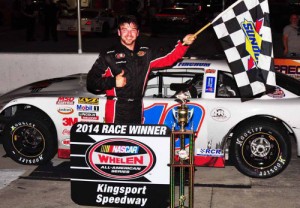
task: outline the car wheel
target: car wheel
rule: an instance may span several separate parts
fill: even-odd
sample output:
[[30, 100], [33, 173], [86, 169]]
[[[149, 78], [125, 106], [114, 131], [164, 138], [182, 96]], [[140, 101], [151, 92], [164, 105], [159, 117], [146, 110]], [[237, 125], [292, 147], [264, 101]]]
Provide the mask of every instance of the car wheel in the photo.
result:
[[250, 122], [238, 128], [237, 132], [234, 133], [233, 139], [230, 148], [230, 155], [237, 169], [242, 173], [250, 177], [257, 178], [269, 178], [274, 176], [278, 174], [284, 170], [287, 166], [290, 160], [291, 156], [291, 144], [288, 135], [282, 126], [272, 122], [268, 121], [259, 121], [255, 122]]
[[57, 152], [57, 137], [53, 126], [49, 120], [42, 116], [31, 111], [21, 113], [13, 117], [8, 123], [4, 131], [3, 144], [5, 150], [8, 156], [18, 163], [22, 164], [31, 165], [35, 165], [44, 164], [48, 162], [54, 157]]

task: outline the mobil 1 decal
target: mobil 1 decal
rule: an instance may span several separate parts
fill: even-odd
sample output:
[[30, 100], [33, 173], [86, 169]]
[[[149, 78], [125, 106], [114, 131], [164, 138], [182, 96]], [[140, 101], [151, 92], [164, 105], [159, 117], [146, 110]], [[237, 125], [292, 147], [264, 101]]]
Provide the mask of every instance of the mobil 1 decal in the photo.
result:
[[73, 201], [80, 205], [86, 205], [104, 207], [168, 207], [169, 196], [170, 170], [168, 165], [170, 162], [170, 129], [164, 125], [133, 125], [129, 124], [123, 125], [115, 124], [93, 123], [84, 123], [80, 122], [73, 125], [71, 129], [71, 196]]

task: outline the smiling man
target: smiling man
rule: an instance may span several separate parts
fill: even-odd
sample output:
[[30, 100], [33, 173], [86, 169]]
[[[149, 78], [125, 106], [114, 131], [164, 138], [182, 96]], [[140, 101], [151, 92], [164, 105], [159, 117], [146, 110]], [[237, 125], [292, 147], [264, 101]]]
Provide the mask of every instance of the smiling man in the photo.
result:
[[118, 34], [120, 38], [120, 42], [110, 50], [101, 53], [89, 72], [87, 79], [87, 87], [89, 91], [96, 93], [105, 91], [107, 98], [105, 116], [105, 122], [110, 123], [117, 123], [138, 124], [142, 123], [143, 113], [143, 104], [142, 100], [150, 71], [155, 68], [161, 68], [171, 66], [177, 61], [183, 57], [189, 47], [194, 42], [195, 38], [192, 34], [187, 35], [183, 38], [183, 42], [179, 41], [173, 50], [169, 53], [164, 55], [157, 51], [152, 50], [148, 47], [139, 44], [137, 40], [139, 33], [139, 26], [136, 19], [131, 16], [124, 16], [119, 19]]

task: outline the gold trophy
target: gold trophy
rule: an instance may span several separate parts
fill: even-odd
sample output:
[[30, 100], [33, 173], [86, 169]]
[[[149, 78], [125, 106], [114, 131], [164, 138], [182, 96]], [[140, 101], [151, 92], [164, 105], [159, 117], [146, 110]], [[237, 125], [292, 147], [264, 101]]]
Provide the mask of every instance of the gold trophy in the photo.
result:
[[[186, 104], [187, 100], [190, 96], [188, 92], [181, 92], [176, 96], [178, 100], [181, 104], [177, 110], [173, 110], [173, 115], [176, 120], [180, 126], [180, 130], [175, 130], [175, 126], [173, 126], [171, 135], [170, 160], [170, 208], [176, 208], [174, 207], [184, 208], [186, 203], [186, 199], [188, 199], [189, 208], [194, 208], [194, 137], [195, 135], [192, 126], [191, 130], [186, 130], [185, 126], [188, 124], [193, 115], [193, 109], [189, 110]], [[175, 205], [175, 168], [179, 166], [179, 193], [178, 206]], [[188, 198], [185, 194], [185, 171], [187, 168], [189, 176], [188, 179]], [[175, 141], [178, 137], [180, 140], [180, 149], [177, 153], [178, 157], [178, 160], [175, 159], [176, 154], [175, 149]], [[189, 147], [187, 152], [185, 142], [187, 138], [189, 142]]]

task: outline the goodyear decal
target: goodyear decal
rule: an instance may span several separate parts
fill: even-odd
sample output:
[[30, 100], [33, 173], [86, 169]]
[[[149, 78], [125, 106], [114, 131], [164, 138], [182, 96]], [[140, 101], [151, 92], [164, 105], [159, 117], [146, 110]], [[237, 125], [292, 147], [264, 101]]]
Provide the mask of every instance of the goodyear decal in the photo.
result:
[[248, 61], [248, 70], [250, 70], [258, 65], [259, 56], [261, 52], [261, 48], [262, 38], [260, 34], [259, 33], [264, 20], [263, 18], [261, 19], [256, 21], [256, 23], [249, 21], [245, 20], [241, 23], [241, 27], [245, 35], [246, 40], [245, 41], [245, 48], [248, 53], [249, 53], [250, 57]]

